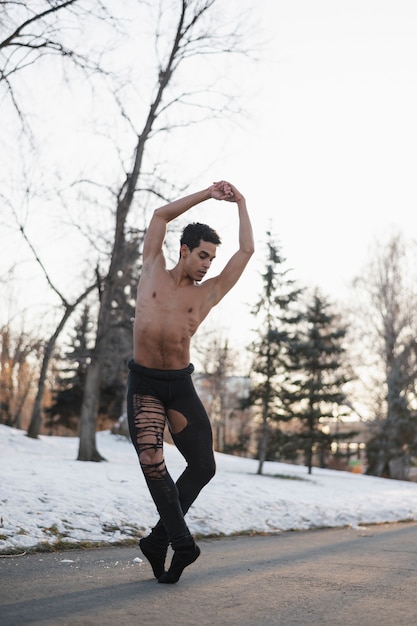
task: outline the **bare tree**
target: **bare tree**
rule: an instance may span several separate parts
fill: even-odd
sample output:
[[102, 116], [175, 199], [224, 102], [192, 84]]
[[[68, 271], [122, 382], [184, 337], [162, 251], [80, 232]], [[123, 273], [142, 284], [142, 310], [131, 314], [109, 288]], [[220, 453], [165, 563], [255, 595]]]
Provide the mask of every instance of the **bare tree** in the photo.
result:
[[95, 0], [87, 5], [80, 0], [42, 0], [35, 2], [11, 1], [1, 2], [0, 15], [2, 30], [6, 36], [0, 41], [0, 81], [11, 101], [15, 110], [24, 126], [28, 124], [15, 84], [16, 76], [27, 70], [47, 55], [56, 55], [71, 62], [84, 70], [100, 70], [98, 62], [92, 60], [91, 56], [79, 52], [72, 40], [74, 26], [88, 15], [100, 19], [110, 19], [110, 15], [101, 0]]
[[196, 342], [194, 347], [201, 355], [201, 361], [203, 369], [202, 375], [196, 377], [196, 383], [201, 390], [201, 396], [213, 423], [214, 448], [223, 453], [229, 442], [229, 417], [238, 406], [238, 400], [233, 394], [231, 386], [233, 367], [236, 362], [237, 356], [236, 351], [232, 350], [227, 339], [223, 340], [217, 335], [205, 338], [204, 346]]
[[[35, 146], [34, 137], [29, 122], [31, 111], [27, 103], [32, 99], [22, 96], [21, 90], [25, 83], [25, 78], [34, 74], [35, 68], [41, 68], [44, 60], [51, 57], [62, 60], [64, 67], [67, 62], [80, 70], [88, 77], [95, 73], [105, 74], [100, 62], [101, 57], [109, 43], [104, 37], [102, 48], [90, 46], [88, 37], [81, 37], [86, 21], [107, 25], [110, 29], [114, 27], [116, 21], [102, 0], [92, 0], [87, 3], [77, 0], [40, 0], [36, 2], [13, 1], [2, 2], [0, 8], [0, 18], [2, 29], [2, 38], [0, 42], [0, 95], [7, 96], [20, 121], [21, 126], [30, 138], [31, 148]], [[31, 249], [51, 289], [58, 297], [63, 307], [63, 314], [51, 336], [45, 341], [37, 390], [28, 435], [37, 438], [41, 425], [43, 400], [48, 367], [57, 340], [71, 315], [76, 308], [91, 292], [98, 284], [96, 280], [70, 302], [53, 282], [50, 274], [41, 261], [16, 215], [16, 209], [12, 201], [2, 193], [2, 200], [9, 205], [13, 214], [16, 218], [21, 233]], [[26, 170], [30, 168], [30, 155], [27, 151], [21, 161], [28, 160], [29, 166], [22, 165], [24, 181], [18, 186], [24, 190], [25, 201], [29, 204], [39, 193], [27, 178]]]
[[33, 337], [22, 328], [18, 330], [12, 328], [10, 322], [0, 328], [0, 423], [17, 428], [22, 428], [23, 410], [36, 383], [37, 371], [30, 363], [29, 358], [37, 360], [41, 347], [41, 341]]
[[390, 238], [385, 246], [381, 245], [365, 271], [355, 283], [362, 295], [362, 318], [367, 318], [363, 328], [365, 332], [361, 336], [362, 346], [374, 354], [373, 369], [377, 366], [384, 391], [381, 404], [374, 407], [374, 422], [370, 425], [373, 434], [367, 448], [368, 464], [368, 473], [395, 478], [405, 478], [412, 456], [417, 455], [417, 429], [415, 408], [417, 375], [417, 299], [415, 289], [416, 266], [410, 267], [411, 250], [402, 236], [396, 234]]
[[[158, 133], [171, 131], [177, 126], [181, 126], [191, 122], [190, 117], [176, 120], [169, 119], [168, 114], [175, 106], [186, 105], [191, 95], [184, 90], [179, 91], [174, 79], [182, 65], [192, 58], [210, 54], [238, 51], [237, 40], [235, 24], [228, 34], [219, 37], [217, 31], [219, 25], [210, 21], [210, 12], [216, 0], [182, 0], [178, 5], [176, 24], [170, 36], [162, 40], [160, 28], [156, 27], [156, 47], [159, 60], [154, 82], [153, 95], [143, 123], [139, 131], [134, 130], [136, 143], [131, 164], [125, 174], [125, 178], [116, 194], [115, 221], [109, 268], [101, 282], [101, 293], [95, 346], [90, 366], [87, 374], [80, 426], [80, 442], [78, 459], [84, 461], [99, 461], [103, 459], [97, 449], [95, 437], [96, 421], [101, 375], [111, 321], [111, 311], [118, 277], [125, 272], [124, 259], [128, 235], [128, 218], [141, 178], [150, 179], [144, 169], [144, 161], [148, 142]], [[156, 182], [157, 174], [153, 171], [152, 182]], [[147, 189], [146, 184], [142, 184], [142, 189]], [[164, 3], [161, 3], [161, 16]], [[127, 116], [124, 107], [122, 113]], [[132, 129], [136, 128], [132, 120]]]

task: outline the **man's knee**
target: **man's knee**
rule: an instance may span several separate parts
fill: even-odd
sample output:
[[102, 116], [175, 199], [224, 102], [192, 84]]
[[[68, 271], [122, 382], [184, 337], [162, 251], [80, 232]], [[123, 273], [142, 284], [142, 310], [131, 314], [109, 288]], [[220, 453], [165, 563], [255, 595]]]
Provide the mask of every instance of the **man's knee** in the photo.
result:
[[156, 478], [160, 475], [166, 472], [165, 462], [163, 455], [158, 451], [148, 450], [144, 450], [139, 453], [139, 461], [143, 472], [146, 476]]
[[154, 451], [150, 450], [142, 450], [139, 454], [139, 461], [141, 466], [146, 466], [155, 464], [161, 461], [162, 460], [162, 456], [156, 454]]

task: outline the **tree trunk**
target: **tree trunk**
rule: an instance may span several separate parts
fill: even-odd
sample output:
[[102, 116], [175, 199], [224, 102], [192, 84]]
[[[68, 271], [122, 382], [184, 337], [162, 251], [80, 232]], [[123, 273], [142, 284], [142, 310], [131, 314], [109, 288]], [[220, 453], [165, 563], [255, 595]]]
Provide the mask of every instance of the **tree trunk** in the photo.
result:
[[89, 367], [86, 380], [80, 423], [80, 437], [78, 457], [77, 460], [84, 461], [100, 461], [105, 460], [98, 451], [96, 445], [96, 421], [91, 419], [91, 415], [96, 416], [98, 409], [98, 402], [100, 390], [101, 370], [100, 359], [94, 358]]
[[267, 439], [267, 422], [265, 418], [263, 420], [263, 424], [261, 437], [259, 447], [259, 461], [257, 473], [259, 475], [261, 475], [263, 470], [263, 465], [266, 459]]
[[260, 440], [259, 445], [259, 463], [257, 473], [259, 475], [261, 475], [263, 470], [263, 465], [266, 459], [267, 454], [268, 436], [268, 423], [269, 401], [269, 389], [268, 391], [268, 396], [264, 405], [263, 410], [263, 416], [262, 431]]
[[36, 439], [38, 438], [42, 422], [42, 407], [45, 390], [46, 378], [50, 360], [58, 337], [64, 327], [66, 322], [75, 308], [67, 306], [64, 314], [54, 333], [48, 341], [45, 347], [38, 384], [37, 392], [32, 412], [30, 424], [27, 432], [27, 436]]
[[261, 437], [259, 445], [259, 462], [257, 474], [262, 475], [263, 465], [266, 459], [268, 442], [268, 419], [271, 395], [271, 389], [272, 369], [270, 356], [268, 356], [267, 380], [265, 386], [265, 394], [263, 404], [262, 418], [263, 420]]

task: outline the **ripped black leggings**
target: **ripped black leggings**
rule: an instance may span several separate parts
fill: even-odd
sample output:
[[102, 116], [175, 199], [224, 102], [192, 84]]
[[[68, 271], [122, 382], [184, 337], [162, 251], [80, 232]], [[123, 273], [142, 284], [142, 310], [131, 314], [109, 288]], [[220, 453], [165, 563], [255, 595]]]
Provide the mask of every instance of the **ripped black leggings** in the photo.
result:
[[[162, 546], [170, 544], [175, 548], [188, 542], [191, 538], [184, 516], [202, 489], [215, 474], [215, 463], [213, 449], [212, 431], [208, 416], [195, 390], [191, 377], [194, 368], [192, 364], [182, 370], [161, 370], [145, 368], [130, 359], [127, 392], [127, 408], [129, 427], [132, 442], [135, 447], [146, 482], [161, 519], [152, 531], [155, 544]], [[186, 468], [175, 484], [166, 467], [163, 452], [163, 436], [167, 418], [174, 443], [187, 462]]]

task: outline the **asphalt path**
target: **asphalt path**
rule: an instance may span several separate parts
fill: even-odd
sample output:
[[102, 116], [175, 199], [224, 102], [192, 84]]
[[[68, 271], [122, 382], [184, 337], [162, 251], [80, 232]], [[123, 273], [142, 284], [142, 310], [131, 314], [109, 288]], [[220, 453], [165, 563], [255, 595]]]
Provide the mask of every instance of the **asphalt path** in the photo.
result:
[[114, 547], [17, 556], [0, 558], [0, 626], [24, 626], [28, 624], [47, 626], [67, 625], [102, 626], [341, 626], [415, 626], [417, 622], [417, 522], [362, 527], [288, 532], [272, 536], [246, 536], [199, 541], [202, 556], [185, 571], [177, 585], [161, 585], [154, 579], [149, 564], [136, 559], [142, 555], [136, 547]]

